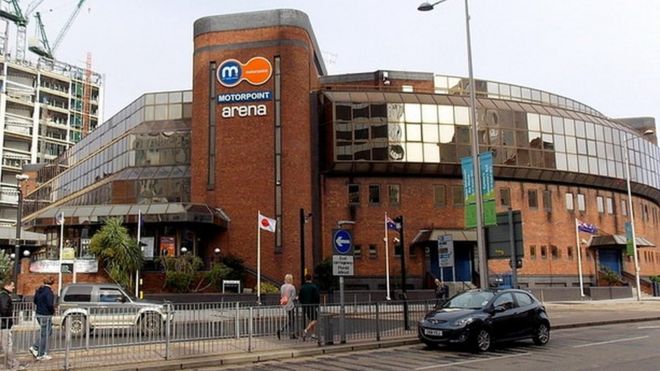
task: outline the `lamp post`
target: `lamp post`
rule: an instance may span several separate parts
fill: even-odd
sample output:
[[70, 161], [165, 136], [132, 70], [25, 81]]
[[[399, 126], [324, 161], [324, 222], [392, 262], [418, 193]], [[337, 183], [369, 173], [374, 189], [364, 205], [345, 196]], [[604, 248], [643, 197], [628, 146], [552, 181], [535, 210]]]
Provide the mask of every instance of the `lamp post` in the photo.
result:
[[[637, 248], [633, 206], [630, 181], [630, 165], [628, 151], [628, 142], [636, 137], [632, 137], [624, 140], [625, 149], [624, 153], [626, 165], [626, 177], [628, 200], [629, 215], [633, 252], [633, 257], [635, 272], [636, 289], [637, 295], [637, 300], [641, 301], [640, 271], [639, 261]], [[655, 131], [649, 129], [645, 131], [643, 135], [652, 135]]]
[[306, 214], [304, 208], [300, 208], [299, 214], [300, 236], [300, 269], [301, 285], [304, 285], [306, 272], [305, 265], [305, 225], [308, 219], [312, 217], [312, 214]]
[[20, 249], [21, 245], [20, 245], [22, 225], [22, 213], [23, 195], [21, 185], [21, 183], [28, 180], [30, 176], [23, 174], [16, 174], [17, 183], [18, 201], [17, 208], [16, 231], [16, 235], [14, 253], [15, 258], [14, 263], [13, 280], [15, 284], [18, 292], [18, 276], [20, 272]]
[[[478, 131], [476, 119], [476, 110], [475, 83], [473, 73], [470, 30], [470, 20], [468, 4], [468, 0], [465, 0], [465, 14], [466, 28], [467, 50], [468, 65], [470, 93], [470, 110], [471, 134], [471, 155], [473, 164], [473, 168], [476, 200], [476, 221], [477, 243], [479, 256], [480, 286], [482, 289], [488, 287], [488, 266], [483, 232], [482, 193], [480, 167], [478, 155], [479, 151], [478, 140]], [[435, 6], [448, 0], [440, 0], [433, 3], [425, 2], [419, 5], [418, 11], [428, 11], [433, 10]]]

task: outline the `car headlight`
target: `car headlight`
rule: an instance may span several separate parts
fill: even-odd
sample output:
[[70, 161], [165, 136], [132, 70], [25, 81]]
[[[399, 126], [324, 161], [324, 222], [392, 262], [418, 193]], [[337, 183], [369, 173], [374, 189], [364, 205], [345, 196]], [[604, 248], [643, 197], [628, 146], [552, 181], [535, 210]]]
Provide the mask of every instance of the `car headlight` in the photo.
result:
[[455, 321], [454, 324], [457, 327], [464, 327], [471, 323], [475, 320], [473, 317], [465, 317], [467, 318], [462, 318]]

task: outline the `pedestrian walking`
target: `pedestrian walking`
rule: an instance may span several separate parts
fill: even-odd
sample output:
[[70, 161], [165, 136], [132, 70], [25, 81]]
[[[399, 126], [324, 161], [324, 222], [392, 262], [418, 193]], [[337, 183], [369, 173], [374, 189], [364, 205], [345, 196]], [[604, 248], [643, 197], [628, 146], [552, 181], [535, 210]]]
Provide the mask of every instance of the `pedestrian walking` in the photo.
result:
[[308, 273], [305, 277], [305, 282], [301, 288], [299, 296], [299, 301], [303, 308], [303, 311], [305, 316], [309, 322], [303, 332], [302, 339], [304, 342], [310, 334], [312, 339], [316, 339], [315, 330], [318, 320], [318, 316], [320, 301], [320, 288], [312, 282], [312, 276]]
[[52, 333], [52, 317], [54, 313], [54, 295], [51, 287], [54, 281], [53, 277], [48, 277], [43, 280], [43, 285], [36, 290], [34, 297], [34, 302], [36, 309], [36, 318], [40, 326], [40, 334], [39, 338], [35, 344], [29, 348], [30, 352], [40, 361], [49, 360], [53, 357], [48, 355], [49, 343], [49, 338]]
[[22, 369], [23, 367], [16, 359], [13, 350], [13, 336], [11, 329], [13, 325], [13, 301], [11, 295], [15, 288], [15, 283], [10, 280], [6, 280], [0, 290], [0, 345], [5, 355], [4, 367], [8, 369]]
[[444, 303], [444, 302], [447, 298], [448, 294], [448, 287], [442, 283], [437, 277], [434, 281], [436, 286], [435, 289], [436, 305], [434, 306], [439, 307]]
[[294, 330], [295, 321], [294, 316], [294, 307], [295, 309], [294, 301], [296, 298], [296, 289], [293, 283], [293, 276], [290, 274], [286, 274], [284, 279], [284, 283], [280, 289], [280, 306], [286, 311], [287, 315], [287, 322], [282, 329], [277, 330], [277, 336], [279, 340], [281, 337], [281, 333], [285, 330], [283, 329], [288, 329], [288, 333], [291, 340], [296, 338]]

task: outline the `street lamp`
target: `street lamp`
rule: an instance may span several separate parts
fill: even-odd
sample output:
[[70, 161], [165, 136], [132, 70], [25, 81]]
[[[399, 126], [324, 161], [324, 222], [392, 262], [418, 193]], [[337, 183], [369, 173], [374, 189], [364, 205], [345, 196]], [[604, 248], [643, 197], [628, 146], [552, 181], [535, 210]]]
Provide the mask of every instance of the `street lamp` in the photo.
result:
[[22, 213], [23, 195], [21, 185], [21, 183], [28, 180], [30, 176], [23, 174], [16, 174], [18, 198], [16, 224], [16, 236], [14, 254], [15, 257], [14, 262], [13, 280], [16, 286], [18, 292], [18, 277], [20, 270], [20, 246], [22, 223]]
[[[476, 224], [477, 242], [479, 258], [480, 280], [480, 287], [483, 289], [488, 287], [488, 266], [483, 231], [482, 196], [480, 167], [478, 155], [479, 151], [478, 140], [478, 131], [476, 119], [476, 112], [475, 83], [473, 75], [470, 29], [470, 20], [468, 4], [468, 0], [465, 0], [465, 14], [468, 64], [469, 78], [470, 105], [471, 139], [471, 154], [473, 167], [476, 201]], [[448, 0], [440, 0], [433, 3], [425, 2], [419, 5], [418, 11], [428, 11], [433, 10], [435, 6]]]
[[[640, 271], [639, 259], [638, 256], [634, 218], [634, 214], [631, 191], [630, 178], [630, 165], [628, 151], [628, 142], [637, 137], [633, 137], [624, 140], [625, 149], [624, 153], [626, 165], [626, 176], [628, 199], [629, 214], [632, 244], [633, 248], [633, 257], [635, 269], [635, 275], [637, 296], [637, 300], [641, 301]], [[653, 130], [649, 129], [644, 132], [643, 136], [655, 134]]]
[[300, 266], [301, 274], [300, 272], [301, 280], [301, 285], [304, 285], [306, 272], [305, 265], [305, 225], [312, 216], [311, 212], [306, 214], [304, 208], [300, 208], [299, 215], [300, 237]]

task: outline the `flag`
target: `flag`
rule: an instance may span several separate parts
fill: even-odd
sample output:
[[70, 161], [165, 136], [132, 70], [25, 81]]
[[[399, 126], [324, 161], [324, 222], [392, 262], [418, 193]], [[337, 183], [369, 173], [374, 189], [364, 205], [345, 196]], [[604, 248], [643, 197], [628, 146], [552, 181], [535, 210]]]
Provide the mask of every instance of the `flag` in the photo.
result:
[[386, 216], [385, 222], [387, 226], [387, 230], [388, 229], [399, 231], [400, 229], [400, 225], [388, 216]]
[[595, 225], [591, 224], [585, 223], [579, 220], [577, 220], [578, 228], [578, 230], [584, 232], [592, 234], [596, 234], [598, 230], [598, 229]]
[[269, 218], [260, 214], [259, 215], [259, 226], [260, 228], [274, 233], [276, 230], [276, 220], [274, 219]]

